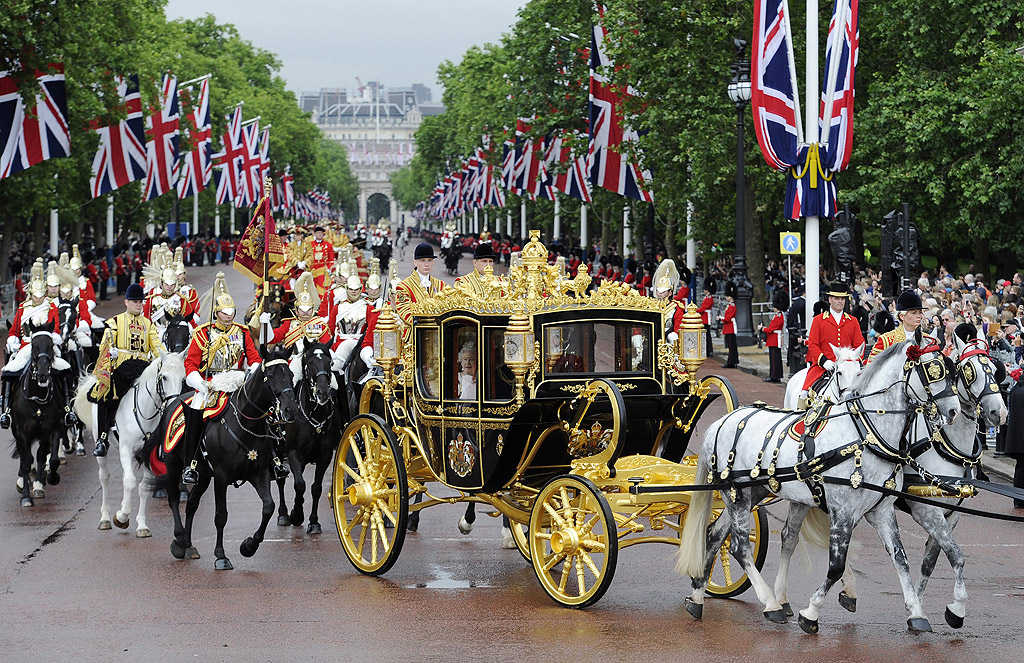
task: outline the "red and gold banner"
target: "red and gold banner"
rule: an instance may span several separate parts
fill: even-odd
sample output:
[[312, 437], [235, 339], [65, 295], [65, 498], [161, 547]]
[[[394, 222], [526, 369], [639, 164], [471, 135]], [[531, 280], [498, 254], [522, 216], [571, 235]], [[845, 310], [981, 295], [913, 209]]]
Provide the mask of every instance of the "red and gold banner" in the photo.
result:
[[284, 254], [272, 215], [269, 197], [264, 195], [257, 206], [253, 217], [242, 235], [234, 261], [234, 268], [258, 285], [263, 285], [266, 274], [266, 269], [284, 261]]

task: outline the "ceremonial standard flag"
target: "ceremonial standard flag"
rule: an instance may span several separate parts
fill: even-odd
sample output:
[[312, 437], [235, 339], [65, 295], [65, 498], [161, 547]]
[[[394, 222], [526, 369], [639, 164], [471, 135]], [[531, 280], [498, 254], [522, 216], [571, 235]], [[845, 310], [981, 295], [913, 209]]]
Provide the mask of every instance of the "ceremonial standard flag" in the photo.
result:
[[183, 160], [175, 166], [179, 171], [177, 184], [178, 196], [180, 200], [197, 194], [206, 188], [212, 173], [211, 149], [212, 139], [212, 130], [210, 122], [209, 97], [209, 79], [202, 80], [198, 99], [194, 99], [193, 111], [186, 116], [192, 150], [185, 154]]
[[178, 156], [178, 145], [180, 137], [179, 116], [179, 106], [177, 92], [177, 78], [167, 73], [164, 77], [161, 89], [161, 107], [152, 109], [146, 123], [147, 149], [147, 168], [145, 182], [143, 188], [143, 200], [151, 200], [175, 188], [177, 173], [175, 166]]
[[35, 77], [39, 86], [34, 105], [26, 108], [14, 78], [6, 72], [0, 72], [0, 179], [8, 177], [47, 159], [70, 156], [70, 139], [64, 69], [62, 63], [51, 63], [45, 72], [36, 71]]
[[[625, 124], [622, 114], [622, 100], [637, 93], [631, 87], [624, 90], [614, 88], [603, 72], [613, 69], [614, 64], [603, 48], [608, 36], [607, 30], [599, 23], [593, 26], [591, 49], [589, 120], [590, 140], [588, 150], [588, 162], [590, 178], [593, 184], [634, 199], [653, 202], [653, 195], [650, 190], [651, 174], [639, 168], [638, 164], [629, 161], [629, 153], [624, 149], [639, 138], [639, 134]], [[597, 9], [603, 21], [604, 8], [600, 4]]]
[[234, 261], [234, 268], [258, 285], [264, 285], [265, 268], [269, 269], [276, 264], [284, 262], [284, 252], [278, 236], [270, 205], [270, 197], [263, 195], [260, 199], [253, 216], [241, 237]]
[[116, 82], [120, 108], [127, 116], [114, 125], [100, 126], [94, 120], [92, 129], [99, 134], [100, 141], [93, 163], [93, 174], [90, 180], [92, 198], [98, 197], [144, 177], [146, 173], [145, 127], [142, 110], [138, 79], [135, 74], [124, 78], [118, 77]]

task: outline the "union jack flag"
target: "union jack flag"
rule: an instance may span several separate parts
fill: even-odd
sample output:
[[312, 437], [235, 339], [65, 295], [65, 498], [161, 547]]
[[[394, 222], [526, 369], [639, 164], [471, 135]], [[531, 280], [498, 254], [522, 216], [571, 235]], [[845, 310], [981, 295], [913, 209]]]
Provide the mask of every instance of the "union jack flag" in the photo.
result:
[[548, 172], [550, 186], [555, 190], [584, 202], [592, 202], [590, 183], [587, 177], [586, 160], [586, 154], [577, 156], [573, 153], [571, 144], [565, 135], [558, 135], [550, 143], [545, 160], [546, 164], [555, 164], [564, 169], [554, 174], [553, 168]]
[[14, 78], [6, 72], [0, 72], [0, 180], [8, 177], [50, 158], [66, 157], [70, 155], [70, 139], [64, 69], [62, 63], [52, 63], [47, 68], [47, 72], [36, 72], [35, 77], [39, 85], [34, 106], [26, 109]]
[[176, 76], [166, 74], [161, 87], [161, 108], [152, 110], [147, 120], [146, 136], [150, 139], [147, 143], [147, 169], [145, 182], [143, 186], [143, 200], [152, 200], [172, 190], [175, 186], [178, 173], [175, 165], [178, 158], [178, 148], [180, 133], [179, 107]]
[[295, 204], [294, 179], [290, 172], [290, 165], [286, 167], [284, 174], [281, 177], [281, 181], [283, 196], [283, 204], [286, 209], [293, 209]]
[[756, 136], [766, 163], [775, 170], [784, 171], [797, 164], [798, 124], [796, 98], [789, 58], [792, 48], [792, 37], [789, 33], [788, 4], [786, 0], [754, 0], [754, 29], [752, 43], [752, 69], [753, 73], [751, 103]]
[[116, 81], [120, 107], [126, 114], [126, 118], [113, 125], [101, 126], [94, 122], [92, 127], [99, 135], [100, 141], [93, 163], [93, 174], [90, 181], [92, 199], [119, 188], [133, 181], [141, 180], [146, 174], [145, 130], [137, 75], [131, 75], [126, 78], [118, 77]]
[[251, 123], [242, 127], [242, 136], [243, 150], [241, 154], [240, 172], [238, 183], [238, 194], [234, 200], [238, 208], [257, 205], [262, 191], [261, 171], [263, 167], [258, 120]]
[[853, 111], [855, 91], [854, 77], [859, 48], [858, 0], [836, 0], [830, 25], [825, 65], [825, 71], [830, 73], [835, 45], [841, 40], [831, 113], [826, 134], [825, 124], [826, 100], [828, 81], [822, 91], [822, 102], [819, 117], [819, 127], [822, 133], [822, 141], [826, 148], [824, 160], [825, 167], [833, 172], [845, 170], [849, 162], [853, 136]]
[[[641, 170], [637, 164], [628, 160], [627, 147], [639, 139], [639, 133], [626, 125], [622, 113], [622, 101], [627, 97], [636, 95], [636, 91], [630, 86], [626, 90], [616, 89], [602, 72], [606, 68], [613, 68], [614, 64], [602, 47], [608, 38], [608, 32], [600, 22], [593, 26], [591, 50], [589, 113], [590, 141], [588, 151], [588, 162], [590, 178], [593, 184], [633, 199], [653, 202], [653, 194], [650, 189], [651, 175], [649, 171]], [[598, 5], [599, 18], [604, 18], [604, 7]]]
[[205, 189], [210, 180], [212, 172], [211, 150], [212, 138], [212, 128], [210, 122], [209, 93], [209, 78], [201, 82], [199, 97], [194, 106], [192, 112], [187, 115], [189, 134], [193, 149], [187, 153], [179, 164], [177, 188], [179, 198], [183, 199], [197, 194]]
[[235, 200], [239, 193], [239, 183], [241, 176], [241, 163], [244, 153], [244, 145], [242, 139], [242, 113], [241, 106], [237, 106], [230, 116], [226, 116], [227, 124], [223, 139], [223, 149], [213, 156], [213, 164], [216, 168], [215, 179], [217, 204], [223, 204]]

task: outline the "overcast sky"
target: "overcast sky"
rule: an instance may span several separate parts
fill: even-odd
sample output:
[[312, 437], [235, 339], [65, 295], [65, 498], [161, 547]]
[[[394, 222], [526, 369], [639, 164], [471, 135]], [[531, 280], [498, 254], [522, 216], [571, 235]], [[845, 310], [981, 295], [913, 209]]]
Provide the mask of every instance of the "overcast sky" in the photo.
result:
[[212, 12], [219, 23], [233, 23], [243, 38], [264, 49], [276, 53], [283, 65], [281, 73], [293, 92], [316, 91], [323, 87], [356, 88], [356, 75], [363, 81], [379, 80], [387, 87], [406, 87], [416, 82], [431, 87], [435, 103], [440, 100], [441, 90], [436, 81], [437, 65], [447, 58], [456, 62], [471, 45], [498, 41], [502, 33], [508, 32], [525, 0], [168, 0], [166, 10], [167, 18], [195, 18]]

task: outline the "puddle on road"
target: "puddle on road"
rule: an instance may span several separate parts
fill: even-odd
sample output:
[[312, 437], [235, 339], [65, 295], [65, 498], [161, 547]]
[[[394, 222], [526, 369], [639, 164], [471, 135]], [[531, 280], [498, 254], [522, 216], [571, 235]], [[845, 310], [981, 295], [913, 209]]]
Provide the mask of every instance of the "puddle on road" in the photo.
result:
[[450, 589], [489, 588], [493, 586], [482, 580], [458, 580], [454, 578], [439, 567], [432, 567], [432, 570], [435, 575], [435, 579], [429, 582], [407, 585], [406, 588]]

